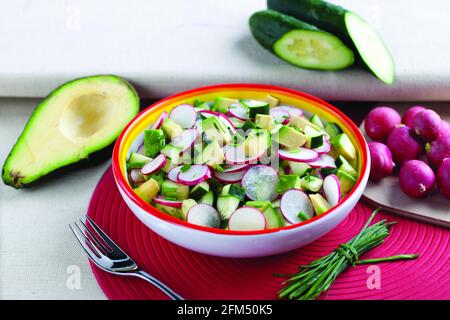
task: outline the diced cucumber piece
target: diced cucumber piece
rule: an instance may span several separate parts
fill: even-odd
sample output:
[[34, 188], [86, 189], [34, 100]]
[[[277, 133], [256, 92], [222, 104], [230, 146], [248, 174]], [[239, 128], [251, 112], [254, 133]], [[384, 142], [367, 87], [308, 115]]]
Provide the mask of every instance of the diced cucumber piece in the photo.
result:
[[149, 180], [140, 185], [138, 188], [134, 189], [134, 190], [138, 196], [142, 198], [144, 201], [149, 202], [157, 195], [160, 190], [159, 184], [158, 184], [156, 180], [152, 179], [149, 179]]
[[236, 197], [229, 195], [225, 195], [227, 196], [219, 196], [217, 199], [217, 207], [218, 211], [223, 219], [229, 219], [232, 213], [238, 208], [240, 201], [240, 199]]
[[268, 208], [263, 211], [266, 221], [266, 229], [269, 229], [282, 227], [282, 225], [279, 216], [278, 216], [276, 211], [270, 205]]
[[320, 128], [320, 129], [324, 129], [325, 128], [322, 121], [318, 115], [316, 114], [315, 114], [311, 116], [309, 121], [313, 124]]
[[201, 110], [210, 110], [210, 107], [208, 103], [198, 99], [195, 99], [194, 102], [194, 109], [195, 107], [196, 111]]
[[315, 176], [310, 174], [307, 174], [305, 177], [301, 178], [301, 185], [303, 190], [308, 190], [312, 192], [319, 192], [321, 189], [323, 184], [323, 180], [318, 177]]
[[270, 203], [272, 203], [272, 207], [275, 208], [279, 208], [280, 206], [280, 199], [275, 199], [277, 200], [274, 200]]
[[232, 184], [232, 186], [231, 184], [228, 192], [229, 194], [230, 195], [234, 196], [240, 199], [240, 201], [243, 201], [245, 197], [245, 189], [239, 185], [235, 184]]
[[209, 167], [216, 168], [223, 163], [224, 159], [224, 154], [222, 150], [222, 149], [217, 141], [212, 141], [202, 150], [196, 158], [195, 162], [198, 164], [205, 164], [209, 166]]
[[285, 169], [281, 166], [279, 166], [278, 170], [278, 174], [279, 176], [284, 175], [286, 174]]
[[306, 140], [306, 138], [304, 134], [297, 130], [291, 127], [284, 125], [282, 125], [278, 130], [277, 132], [272, 135], [273, 139], [278, 143], [290, 149], [293, 149], [301, 146], [305, 144]]
[[337, 168], [344, 171], [348, 174], [355, 178], [358, 176], [358, 173], [353, 167], [343, 156], [339, 155], [335, 161]]
[[323, 198], [321, 194], [317, 193], [318, 194], [310, 194], [309, 197], [313, 206], [315, 212], [317, 216], [322, 214], [329, 210], [331, 207], [331, 205]]
[[185, 221], [186, 219], [187, 212], [195, 205], [198, 203], [193, 199], [186, 199], [182, 201], [181, 214], [181, 219]]
[[312, 149], [320, 147], [324, 144], [324, 135], [323, 131], [321, 131], [317, 130], [310, 126], [306, 126], [303, 130], [305, 134], [306, 138], [306, 145], [308, 148], [312, 148]]
[[175, 199], [179, 200], [183, 200], [188, 198], [189, 196], [189, 187], [184, 185], [173, 182], [169, 180], [165, 180], [162, 182], [161, 189], [161, 194], [166, 197]]
[[275, 207], [274, 209], [280, 222], [280, 227], [282, 227], [288, 224], [287, 223], [287, 222], [283, 215], [281, 210], [280, 207]]
[[341, 194], [342, 196], [351, 190], [356, 183], [357, 180], [353, 177], [344, 171], [338, 169], [336, 173], [340, 183], [341, 190]]
[[253, 207], [259, 209], [260, 209], [261, 212], [265, 211], [267, 208], [271, 207], [271, 202], [269, 201], [247, 201], [245, 204], [245, 206], [248, 206]]
[[165, 155], [167, 160], [166, 164], [163, 168], [163, 172], [167, 172], [171, 169], [179, 164], [180, 160], [179, 150], [175, 146], [168, 144], [161, 149], [160, 152]]
[[264, 99], [264, 101], [268, 102], [270, 107], [274, 107], [279, 105], [279, 100], [276, 98], [270, 95], [267, 95]]
[[200, 183], [193, 187], [189, 194], [189, 195], [192, 199], [197, 200], [201, 199], [206, 193], [210, 191], [210, 187], [207, 181], [204, 182]]
[[158, 154], [163, 146], [164, 148], [165, 142], [165, 136], [163, 130], [159, 129], [155, 130], [148, 129], [144, 131], [144, 149], [147, 156], [153, 158], [158, 155]]
[[130, 156], [127, 163], [127, 168], [130, 169], [139, 169], [152, 160], [152, 158], [151, 158], [135, 152], [132, 152]]
[[315, 149], [321, 147], [325, 142], [325, 136], [323, 135], [318, 135], [320, 136], [315, 136], [311, 137], [310, 142], [309, 141], [310, 148]]
[[224, 186], [223, 187], [220, 194], [226, 196], [224, 195], [229, 195], [229, 190], [231, 186], [231, 184], [228, 184]]
[[221, 121], [216, 117], [210, 117], [203, 120], [201, 124], [202, 130], [207, 140], [211, 141], [215, 141], [222, 145], [229, 143], [231, 140], [231, 135], [229, 131], [225, 126], [222, 121]]
[[242, 125], [242, 130], [244, 131], [248, 131], [252, 129], [255, 129], [256, 127], [254, 123], [250, 120], [246, 120], [243, 126]]
[[236, 99], [234, 99], [223, 97], [217, 97], [214, 102], [213, 109], [215, 111], [221, 112], [221, 113], [225, 114], [228, 112], [230, 104], [238, 103], [240, 102]]
[[328, 122], [325, 127], [325, 131], [327, 132], [331, 139], [340, 134], [343, 133], [341, 129], [337, 124], [332, 122]]
[[335, 148], [338, 153], [342, 155], [348, 160], [354, 160], [356, 157], [356, 150], [347, 134], [343, 133], [334, 137], [331, 141], [332, 146]]
[[332, 174], [336, 174], [337, 170], [336, 168], [321, 168], [320, 171], [323, 177], [327, 177], [325, 176]]
[[292, 174], [299, 175], [297, 176], [302, 177], [307, 174], [311, 172], [312, 169], [307, 163], [299, 162], [288, 161], [288, 164], [291, 170]]
[[182, 127], [173, 121], [169, 118], [166, 118], [161, 128], [166, 135], [171, 139], [173, 139], [182, 133], [183, 131]]
[[213, 206], [214, 202], [214, 195], [211, 189], [210, 191], [205, 194], [202, 198], [200, 198], [198, 202], [201, 203], [208, 204], [212, 206]]
[[269, 103], [265, 101], [251, 100], [242, 99], [240, 102], [244, 107], [248, 108], [249, 112], [249, 116], [252, 120], [253, 119], [255, 118], [257, 114], [263, 114], [268, 115], [269, 113]]
[[182, 215], [181, 209], [164, 205], [157, 203], [155, 203], [154, 206], [161, 211], [170, 215], [176, 218], [180, 219]]
[[301, 189], [301, 180], [299, 176], [294, 174], [290, 174], [292, 175], [280, 175], [279, 177], [279, 181], [277, 187], [277, 193], [281, 194], [290, 189]]
[[271, 147], [271, 140], [270, 135], [267, 130], [263, 129], [252, 129], [243, 144], [244, 150], [247, 156], [252, 157], [258, 156], [262, 154], [266, 151]]
[[270, 131], [275, 125], [275, 123], [273, 117], [269, 115], [263, 114], [257, 114], [255, 119], [255, 123], [256, 127], [268, 130]]

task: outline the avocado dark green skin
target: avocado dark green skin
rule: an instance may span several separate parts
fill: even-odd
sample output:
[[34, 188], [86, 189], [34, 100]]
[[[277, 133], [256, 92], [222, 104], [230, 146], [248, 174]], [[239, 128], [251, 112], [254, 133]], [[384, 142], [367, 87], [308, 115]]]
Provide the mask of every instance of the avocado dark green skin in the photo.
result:
[[264, 10], [255, 13], [251, 16], [249, 21], [250, 29], [255, 39], [266, 49], [272, 51], [274, 43], [282, 37], [286, 33], [292, 30], [311, 30], [315, 31], [318, 30], [316, 27], [284, 14], [271, 10]]
[[[110, 158], [115, 144], [115, 140], [107, 146], [90, 154], [85, 158], [78, 161], [59, 168], [48, 173], [29, 183], [24, 183], [20, 182], [21, 175], [10, 171], [9, 176], [13, 178], [11, 181], [6, 181], [5, 176], [5, 167], [8, 160], [12, 155], [16, 145], [19, 143], [19, 138], [11, 149], [3, 164], [2, 171], [2, 180], [5, 184], [17, 189], [20, 189], [34, 186], [46, 181], [53, 177], [58, 176], [66, 172], [99, 164]], [[25, 125], [23, 130], [19, 137], [22, 136], [28, 124], [33, 118], [33, 117], [41, 105], [41, 103], [45, 101], [49, 98], [59, 93], [60, 89], [72, 83], [82, 79], [101, 77], [105, 76], [118, 79], [126, 83], [128, 88], [138, 97], [138, 95], [134, 87], [128, 82], [119, 76], [115, 75], [107, 74], [105, 75], [97, 75], [78, 78], [72, 80], [61, 85], [55, 89], [38, 104]]]

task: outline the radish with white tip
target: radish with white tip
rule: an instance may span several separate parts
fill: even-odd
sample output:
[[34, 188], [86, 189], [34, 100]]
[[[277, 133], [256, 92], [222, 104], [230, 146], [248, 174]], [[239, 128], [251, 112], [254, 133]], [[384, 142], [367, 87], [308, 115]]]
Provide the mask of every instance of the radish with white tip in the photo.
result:
[[186, 218], [186, 222], [201, 226], [215, 228], [219, 228], [221, 221], [220, 216], [216, 209], [212, 205], [200, 203], [191, 207], [187, 214]]
[[222, 172], [214, 171], [214, 175], [220, 182], [227, 183], [235, 183], [241, 181], [245, 173], [245, 171], [229, 172]]
[[288, 124], [291, 117], [290, 113], [288, 111], [280, 109], [275, 108], [271, 108], [269, 113], [274, 119], [276, 122], [284, 124]]
[[242, 104], [238, 103], [233, 103], [235, 104], [231, 104], [229, 107], [228, 113], [232, 116], [244, 121], [248, 119], [248, 111]]
[[278, 107], [271, 108], [271, 110], [276, 111], [285, 111], [289, 113], [291, 115], [295, 115], [301, 117], [303, 116], [303, 112], [301, 109], [291, 106], [276, 106]]
[[336, 168], [335, 159], [327, 154], [322, 154], [317, 160], [313, 161], [308, 161], [307, 164], [313, 168], [329, 168], [333, 169]]
[[179, 125], [184, 129], [188, 129], [193, 127], [196, 121], [197, 115], [197, 113], [193, 106], [188, 104], [182, 104], [177, 106], [170, 112], [169, 117], [170, 119]]
[[280, 159], [287, 160], [295, 162], [311, 162], [316, 160], [320, 158], [317, 152], [313, 150], [301, 147], [298, 148], [289, 150], [285, 149], [282, 149], [278, 150], [278, 155]]
[[206, 165], [201, 165], [197, 164], [191, 166], [185, 171], [184, 172], [181, 168], [180, 170], [177, 177], [178, 183], [185, 185], [191, 186], [205, 181], [211, 177], [211, 172], [208, 166]]
[[324, 195], [328, 202], [332, 207], [338, 204], [340, 200], [341, 196], [341, 192], [340, 183], [338, 178], [335, 174], [331, 174], [324, 178], [323, 187]]
[[201, 110], [197, 112], [200, 113], [204, 118], [217, 117], [232, 133], [236, 133], [237, 129], [236, 128], [233, 124], [231, 120], [225, 115], [219, 112], [217, 112], [209, 110]]
[[168, 116], [168, 113], [165, 111], [163, 111], [159, 117], [157, 119], [150, 127], [150, 129], [155, 130], [160, 129], [163, 124], [165, 120]]
[[306, 217], [312, 218], [314, 215], [314, 210], [309, 198], [308, 195], [299, 189], [290, 189], [283, 194], [280, 201], [280, 208], [282, 213], [286, 220], [293, 224], [298, 223], [304, 221], [299, 215], [306, 215]]
[[329, 139], [325, 139], [322, 145], [322, 146], [312, 149], [312, 150], [316, 151], [319, 155], [324, 154], [326, 154], [330, 152], [331, 148], [331, 143], [327, 140]]
[[223, 173], [230, 173], [242, 171], [248, 168], [249, 164], [241, 164], [237, 165], [225, 165], [223, 168]]
[[243, 207], [234, 211], [230, 217], [228, 222], [228, 226], [229, 230], [238, 231], [243, 231], [264, 230], [266, 227], [266, 220], [264, 214], [259, 210], [255, 208], [249, 207]]
[[178, 183], [178, 175], [180, 171], [183, 166], [181, 165], [179, 166], [177, 166], [169, 170], [169, 172], [167, 174], [167, 178], [171, 181], [177, 183]]
[[236, 145], [226, 145], [223, 149], [225, 159], [228, 164], [234, 164], [238, 165], [245, 164], [249, 164], [254, 163], [265, 154], [265, 150], [261, 149], [259, 153], [251, 157], [247, 156], [244, 149], [242, 145], [234, 146]]
[[181, 208], [182, 204], [182, 200], [174, 200], [168, 199], [163, 196], [158, 196], [152, 199], [156, 203], [167, 206], [175, 208]]
[[172, 145], [179, 149], [181, 153], [189, 149], [194, 143], [198, 137], [198, 134], [197, 130], [193, 129], [189, 129], [184, 131], [179, 135], [172, 139], [171, 144]]
[[132, 182], [136, 184], [137, 183], [145, 181], [145, 180], [140, 170], [138, 169], [132, 169], [130, 172], [130, 178]]
[[144, 176], [145, 175], [151, 174], [159, 170], [164, 167], [167, 162], [167, 157], [163, 154], [159, 154], [158, 156], [153, 159], [153, 160], [146, 164], [141, 168], [141, 172]]

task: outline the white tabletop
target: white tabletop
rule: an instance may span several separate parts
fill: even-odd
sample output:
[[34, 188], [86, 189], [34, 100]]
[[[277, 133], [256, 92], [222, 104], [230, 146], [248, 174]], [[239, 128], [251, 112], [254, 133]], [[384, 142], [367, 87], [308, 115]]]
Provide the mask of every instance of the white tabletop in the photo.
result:
[[253, 82], [277, 84], [303, 90], [327, 99], [382, 100], [450, 100], [450, 37], [449, 0], [429, 0], [424, 7], [422, 0], [336, 0], [332, 2], [344, 5], [358, 13], [374, 25], [392, 51], [397, 67], [397, 80], [394, 86], [384, 85], [367, 72], [357, 69], [334, 72], [309, 71], [296, 68], [280, 60], [259, 46], [249, 32], [248, 19], [251, 14], [266, 7], [266, 0], [227, 1], [223, 0], [173, 0], [169, 1], [145, 0], [122, 1], [118, 0], [68, 0], [64, 1], [48, 0], [36, 1], [20, 0], [12, 1], [0, 0], [5, 3], [0, 11], [0, 96], [43, 97], [54, 87], [75, 77], [101, 73], [115, 73], [130, 79], [138, 88], [142, 97], [158, 97], [189, 88], [223, 82]]

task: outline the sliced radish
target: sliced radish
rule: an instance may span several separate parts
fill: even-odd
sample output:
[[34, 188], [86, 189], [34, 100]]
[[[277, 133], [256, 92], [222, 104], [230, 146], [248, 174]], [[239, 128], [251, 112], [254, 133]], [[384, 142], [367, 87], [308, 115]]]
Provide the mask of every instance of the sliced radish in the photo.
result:
[[136, 184], [136, 183], [143, 182], [144, 180], [144, 178], [140, 170], [138, 169], [132, 169], [130, 172], [130, 178], [132, 182]]
[[255, 165], [246, 171], [242, 179], [242, 185], [245, 189], [247, 197], [253, 200], [266, 201], [270, 201], [274, 200], [277, 196], [276, 190], [279, 179], [277, 171], [273, 168], [269, 166], [265, 165]]
[[264, 214], [259, 210], [255, 208], [249, 207], [244, 207], [236, 210], [232, 213], [228, 222], [228, 226], [229, 230], [240, 231], [263, 230], [266, 228], [266, 220]]
[[192, 128], [194, 125], [197, 117], [197, 113], [193, 106], [192, 106], [188, 104], [181, 104], [172, 109], [170, 113], [169, 118], [182, 127], [182, 128], [187, 129]]
[[232, 116], [244, 121], [248, 119], [248, 111], [242, 104], [238, 103], [233, 103], [235, 104], [231, 104], [229, 107], [228, 113]]
[[216, 209], [210, 205], [201, 203], [193, 206], [188, 212], [186, 217], [186, 221], [193, 224], [202, 226], [216, 228], [220, 227], [220, 216]]
[[215, 171], [214, 174], [215, 177], [220, 181], [224, 183], [233, 183], [241, 181], [245, 173], [245, 171], [231, 172], [219, 172]]
[[337, 176], [333, 174], [329, 174], [324, 180], [323, 185], [323, 189], [325, 197], [330, 205], [333, 206], [337, 205], [339, 203], [341, 195], [341, 191], [340, 184], [339, 180]]
[[219, 112], [217, 112], [209, 110], [201, 110], [197, 112], [199, 113], [205, 118], [213, 117], [217, 117], [232, 133], [235, 133], [237, 130], [230, 119], [225, 115]]
[[272, 108], [271, 110], [270, 108], [270, 114], [274, 119], [276, 121], [279, 123], [285, 124], [289, 123], [290, 117], [291, 117], [289, 112], [285, 110], [281, 110], [276, 108]]
[[336, 166], [334, 158], [327, 154], [322, 154], [318, 159], [313, 161], [307, 162], [307, 164], [313, 168], [336, 168]]
[[331, 145], [328, 139], [324, 139], [324, 141], [323, 145], [317, 148], [311, 149], [317, 152], [319, 154], [324, 154], [329, 153], [331, 149]]
[[146, 155], [145, 151], [145, 147], [143, 143], [142, 145], [140, 145], [137, 151], [137, 153], [142, 155]]
[[161, 169], [166, 164], [167, 160], [164, 154], [160, 154], [148, 163], [141, 168], [141, 173], [145, 175], [151, 174]]
[[205, 181], [211, 177], [211, 172], [208, 166], [207, 165], [203, 165], [195, 164], [197, 165], [192, 165], [188, 170], [184, 171], [184, 172], [180, 170], [177, 177], [178, 182], [184, 185], [189, 185], [187, 186], [195, 185], [204, 181]]
[[284, 217], [293, 224], [304, 221], [298, 217], [299, 213], [302, 212], [309, 216], [311, 219], [314, 215], [314, 210], [312, 205], [307, 194], [302, 191], [298, 189], [291, 189], [286, 191], [281, 198], [280, 204], [280, 208]]
[[224, 168], [223, 173], [229, 173], [242, 171], [246, 169], [249, 165], [250, 164], [240, 164], [238, 165], [225, 165]]
[[193, 145], [196, 140], [198, 136], [198, 134], [197, 130], [193, 129], [187, 129], [189, 130], [184, 130], [181, 134], [172, 139], [171, 144], [180, 150], [180, 154], [181, 153], [187, 150]]
[[177, 183], [178, 183], [178, 175], [180, 171], [183, 166], [181, 165], [179, 166], [177, 166], [169, 170], [169, 172], [167, 174], [167, 178], [171, 181]]
[[320, 157], [316, 151], [301, 147], [298, 147], [300, 148], [290, 150], [284, 149], [282, 149], [278, 150], [278, 154], [281, 160], [282, 159], [287, 160], [295, 162], [311, 162], [316, 160]]
[[301, 109], [291, 106], [276, 106], [278, 107], [271, 108], [271, 110], [278, 111], [285, 111], [289, 113], [291, 115], [303, 116], [303, 112]]
[[265, 150], [261, 150], [260, 154], [258, 154], [252, 157], [247, 157], [245, 153], [244, 149], [241, 145], [235, 146], [237, 145], [227, 145], [223, 148], [224, 154], [225, 159], [228, 165], [229, 164], [250, 164], [255, 162], [265, 154]]
[[168, 199], [163, 196], [157, 196], [152, 200], [156, 203], [167, 206], [177, 208], [181, 208], [182, 204], [182, 201], [180, 200], [176, 200]]
[[163, 111], [156, 121], [150, 126], [150, 129], [157, 130], [155, 129], [160, 129], [166, 118], [167, 118], [168, 114], [166, 111]]

